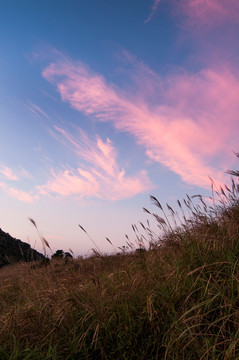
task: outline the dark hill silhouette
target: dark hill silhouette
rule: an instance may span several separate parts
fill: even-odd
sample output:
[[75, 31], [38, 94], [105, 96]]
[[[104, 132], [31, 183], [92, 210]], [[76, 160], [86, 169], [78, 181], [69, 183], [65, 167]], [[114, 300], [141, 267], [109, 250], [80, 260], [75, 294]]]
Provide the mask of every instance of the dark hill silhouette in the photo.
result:
[[27, 243], [20, 241], [22, 240], [16, 239], [14, 238], [0, 229], [0, 267], [22, 261], [28, 262], [33, 261], [44, 259], [44, 255], [31, 248], [31, 246]]

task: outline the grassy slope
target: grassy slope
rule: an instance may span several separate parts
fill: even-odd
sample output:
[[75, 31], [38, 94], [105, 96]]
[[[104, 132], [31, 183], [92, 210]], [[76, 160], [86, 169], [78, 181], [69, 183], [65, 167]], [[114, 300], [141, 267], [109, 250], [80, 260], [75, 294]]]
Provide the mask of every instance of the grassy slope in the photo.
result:
[[[110, 256], [97, 256], [87, 259], [79, 259], [66, 263], [62, 260], [53, 260], [49, 266], [32, 268], [30, 264], [19, 264], [1, 269], [0, 274], [0, 359], [11, 359], [115, 359], [239, 359], [239, 216], [238, 187], [233, 181], [231, 189], [217, 191], [219, 205], [215, 206], [212, 198], [212, 206], [205, 204], [202, 198], [199, 205], [194, 205], [190, 199], [185, 200], [185, 207], [189, 212], [190, 221], [185, 221], [173, 231], [167, 223], [167, 219], [156, 214], [152, 214], [164, 232], [161, 238], [165, 246], [159, 246], [159, 241], [150, 229], [142, 224], [142, 229], [146, 232], [145, 237], [152, 240], [149, 251], [139, 251], [135, 253]], [[179, 221], [176, 211], [167, 207], [175, 221]], [[153, 196], [152, 199], [161, 211], [161, 206]], [[145, 238], [137, 232], [138, 242]]]

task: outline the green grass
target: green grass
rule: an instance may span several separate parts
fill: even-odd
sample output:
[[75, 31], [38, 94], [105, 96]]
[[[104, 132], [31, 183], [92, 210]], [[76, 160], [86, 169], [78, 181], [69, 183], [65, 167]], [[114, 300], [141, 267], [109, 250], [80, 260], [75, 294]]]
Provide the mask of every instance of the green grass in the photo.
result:
[[[153, 217], [162, 232], [159, 237], [152, 231], [149, 223], [140, 225], [142, 232], [134, 225], [137, 246], [140, 250], [128, 253], [123, 251], [120, 255], [105, 256], [97, 252], [91, 258], [68, 261], [53, 259], [48, 266], [36, 266], [26, 263], [3, 267], [0, 271], [0, 360], [51, 359], [63, 360], [72, 359], [107, 359], [120, 360], [147, 359], [198, 360], [239, 359], [239, 187], [233, 180], [231, 188], [213, 189], [212, 199], [208, 202], [200, 196], [193, 200], [187, 197], [182, 203], [178, 202], [179, 213], [168, 205], [165, 211], [156, 198], [150, 197], [161, 213], [152, 214], [146, 208], [145, 211]], [[128, 245], [134, 247], [128, 238]], [[143, 248], [147, 242], [147, 252]]]

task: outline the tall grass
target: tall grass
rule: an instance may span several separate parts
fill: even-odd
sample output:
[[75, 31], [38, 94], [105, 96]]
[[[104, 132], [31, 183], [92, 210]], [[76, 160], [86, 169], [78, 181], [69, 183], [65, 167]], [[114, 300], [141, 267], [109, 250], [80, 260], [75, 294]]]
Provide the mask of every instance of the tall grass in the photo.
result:
[[[187, 196], [182, 202], [178, 201], [178, 209], [172, 209], [167, 203], [165, 210], [156, 197], [150, 197], [159, 213], [144, 209], [156, 222], [161, 231], [160, 236], [151, 229], [149, 221], [139, 226], [133, 224], [138, 251], [124, 252], [119, 255], [105, 256], [95, 250], [95, 255], [86, 259], [81, 258], [66, 262], [55, 259], [47, 266], [39, 267], [24, 263], [2, 268], [0, 272], [0, 359], [65, 359], [170, 359], [174, 360], [191, 359], [239, 359], [239, 185], [232, 179], [231, 187], [226, 186], [217, 190], [212, 182], [212, 198], [208, 200], [199, 195], [193, 198]], [[133, 249], [133, 244], [127, 236], [127, 245]]]

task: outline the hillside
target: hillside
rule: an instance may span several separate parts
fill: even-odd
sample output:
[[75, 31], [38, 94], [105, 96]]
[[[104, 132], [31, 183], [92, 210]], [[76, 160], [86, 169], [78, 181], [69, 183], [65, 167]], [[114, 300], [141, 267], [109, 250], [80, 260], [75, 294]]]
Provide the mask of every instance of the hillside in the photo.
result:
[[[142, 232], [140, 235], [139, 226], [133, 225], [137, 239], [126, 243], [133, 248], [131, 252], [122, 251], [119, 255], [106, 256], [96, 251], [94, 257], [65, 260], [60, 258], [52, 259], [47, 266], [32, 266], [27, 262], [0, 269], [0, 360], [25, 360], [29, 359], [48, 360], [168, 360], [239, 360], [239, 185], [232, 180], [232, 186], [218, 189], [212, 184], [214, 191], [212, 198], [206, 200], [202, 196], [188, 197], [182, 202], [178, 201], [178, 210], [173, 209], [167, 204], [165, 210], [155, 196], [150, 197], [159, 212], [152, 213], [145, 208], [146, 213], [153, 218], [161, 229], [161, 236], [154, 234], [149, 225], [140, 224]], [[142, 247], [148, 241], [147, 248]], [[188, 217], [184, 217], [187, 209]]]
[[31, 246], [27, 243], [20, 241], [22, 240], [16, 239], [14, 238], [7, 233], [0, 229], [0, 267], [2, 267], [6, 265], [13, 264], [22, 261], [26, 262], [38, 260], [39, 260], [45, 257], [44, 256], [35, 250], [31, 248]]

